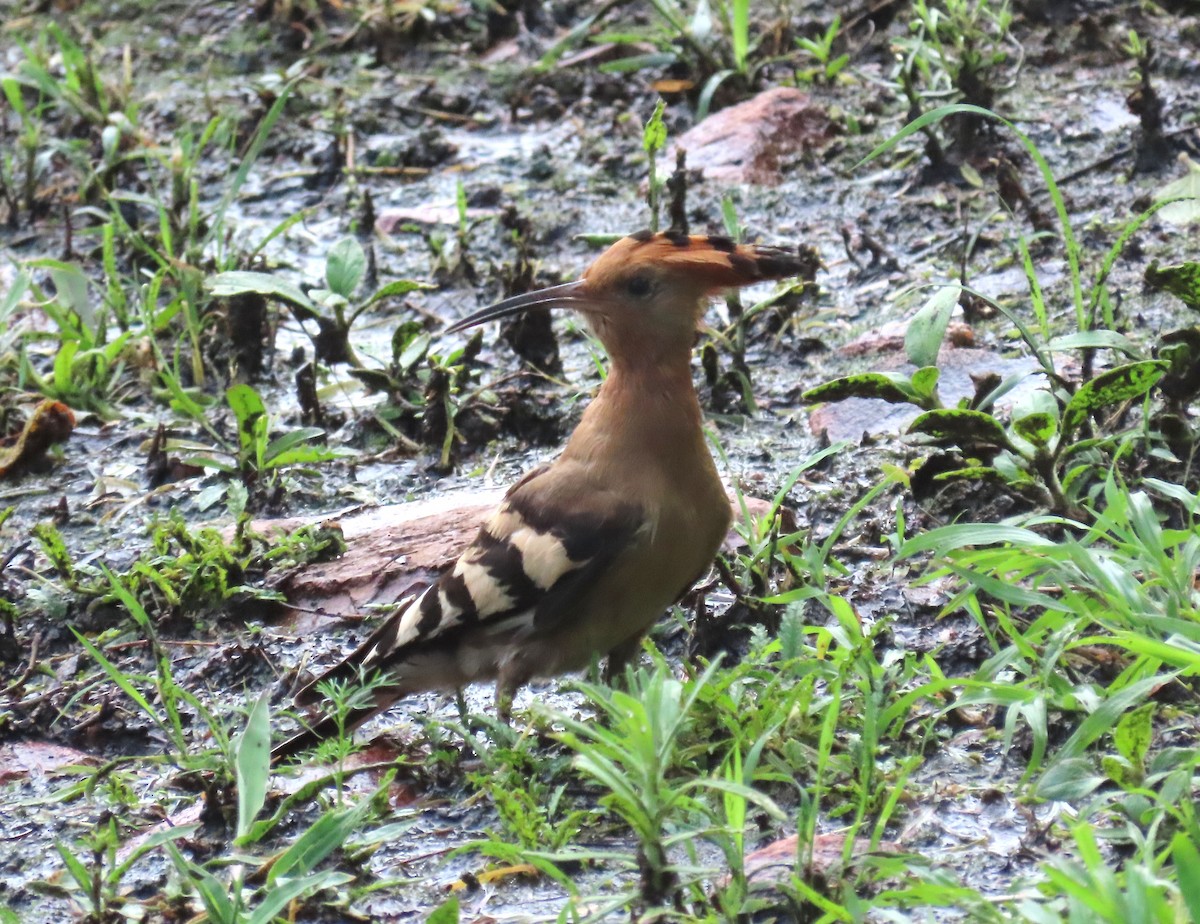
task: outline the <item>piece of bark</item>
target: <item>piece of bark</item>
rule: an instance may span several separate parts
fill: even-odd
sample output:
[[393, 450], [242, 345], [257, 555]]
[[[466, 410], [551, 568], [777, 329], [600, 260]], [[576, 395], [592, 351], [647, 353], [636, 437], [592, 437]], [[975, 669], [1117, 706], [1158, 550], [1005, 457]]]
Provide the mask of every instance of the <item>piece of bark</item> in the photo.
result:
[[[425, 226], [456, 226], [462, 217], [456, 203], [449, 201], [422, 204], [416, 207], [386, 208], [381, 211], [375, 222], [376, 229], [385, 234], [394, 234], [402, 225], [409, 224]], [[500, 212], [496, 209], [471, 207], [466, 209], [465, 216], [469, 222], [497, 216]]]
[[[382, 506], [323, 521], [340, 527], [347, 548], [345, 554], [334, 560], [300, 567], [281, 576], [274, 585], [297, 611], [291, 626], [296, 632], [327, 623], [327, 617], [361, 616], [368, 606], [390, 604], [432, 581], [473, 539], [487, 513], [501, 501], [502, 490], [453, 495], [422, 502]], [[255, 522], [251, 528], [260, 533], [287, 532], [315, 522], [311, 519], [293, 518], [285, 520]]]
[[32, 740], [10, 742], [0, 746], [0, 785], [31, 776], [38, 777], [53, 773], [67, 766], [95, 765], [98, 761], [94, 756], [74, 749], [48, 742]]
[[826, 109], [805, 93], [795, 88], [777, 87], [762, 92], [744, 102], [721, 110], [709, 116], [670, 145], [661, 169], [668, 172], [675, 159], [677, 149], [685, 149], [689, 168], [700, 170], [706, 179], [723, 183], [777, 185], [805, 153], [822, 148], [836, 133]]
[[[795, 870], [798, 842], [797, 835], [790, 835], [745, 855], [744, 866], [746, 878], [758, 887], [788, 882]], [[806, 881], [828, 881], [839, 878], [844, 872], [843, 858], [846, 839], [844, 834], [834, 832], [815, 836], [805, 872]], [[872, 852], [869, 838], [856, 838], [850, 853], [851, 862], [867, 853], [896, 853], [900, 851], [899, 844], [883, 841]]]

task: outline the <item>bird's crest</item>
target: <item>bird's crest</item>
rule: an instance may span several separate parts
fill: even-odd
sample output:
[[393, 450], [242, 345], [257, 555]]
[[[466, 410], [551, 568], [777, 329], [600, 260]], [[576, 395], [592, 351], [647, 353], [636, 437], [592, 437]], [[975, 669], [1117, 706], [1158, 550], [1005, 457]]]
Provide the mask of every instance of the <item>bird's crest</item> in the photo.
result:
[[642, 231], [619, 240], [594, 262], [584, 275], [590, 287], [602, 288], [614, 277], [627, 275], [633, 266], [654, 266], [679, 273], [686, 278], [698, 280], [704, 287], [713, 291], [747, 285], [755, 282], [808, 274], [810, 270], [811, 259], [788, 249], [759, 245], [737, 244], [731, 238], [715, 235], [690, 235], [673, 231], [657, 233]]

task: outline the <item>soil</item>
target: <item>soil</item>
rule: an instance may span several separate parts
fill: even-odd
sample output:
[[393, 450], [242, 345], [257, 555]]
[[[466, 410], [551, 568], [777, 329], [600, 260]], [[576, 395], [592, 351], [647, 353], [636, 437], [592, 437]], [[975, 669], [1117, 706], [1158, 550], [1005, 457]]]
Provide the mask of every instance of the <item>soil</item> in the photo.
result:
[[[255, 16], [252, 4], [115, 4], [34, 4], [1, 27], [0, 70], [14, 70], [24, 54], [13, 38], [51, 18], [87, 38], [103, 74], [115, 81], [129, 50], [139, 130], [160, 143], [234, 105], [244, 111], [240, 148], [288, 78], [304, 73], [228, 215], [232, 247], [248, 250], [290, 216], [304, 215], [265, 246], [254, 264], [296, 284], [320, 282], [328, 248], [347, 233], [359, 235], [378, 283], [410, 278], [430, 286], [384, 302], [352, 324], [349, 343], [367, 368], [386, 368], [397, 323], [416, 320], [443, 356], [469, 341], [440, 327], [515, 290], [573, 279], [599, 252], [593, 236], [628, 234], [648, 224], [642, 127], [658, 100], [656, 69], [610, 74], [598, 69], [606, 49], [534, 67], [548, 49], [598, 3], [518, 4], [522, 12], [484, 17], [466, 5], [438, 4], [407, 29], [357, 28], [330, 3], [315, 17]], [[746, 240], [812, 248], [821, 261], [815, 287], [752, 325], [745, 356], [755, 407], [696, 367], [696, 382], [728, 460], [727, 481], [768, 500], [796, 467], [833, 438], [849, 444], [798, 482], [786, 499], [799, 527], [825, 537], [846, 509], [880, 480], [883, 463], [909, 467], [926, 452], [889, 408], [845, 402], [811, 417], [802, 390], [852, 371], [904, 368], [899, 342], [878, 333], [909, 318], [925, 297], [915, 286], [957, 279], [1017, 311], [1028, 310], [1028, 284], [1014, 257], [1016, 234], [1032, 235], [1053, 211], [1036, 169], [1008, 131], [986, 125], [969, 151], [950, 145], [950, 167], [932, 172], [916, 135], [895, 154], [862, 164], [868, 153], [903, 126], [908, 108], [892, 77], [904, 15], [871, 31], [862, 20], [845, 37], [853, 61], [840, 80], [803, 86], [806, 113], [824, 113], [820, 138], [801, 144], [782, 138], [747, 180], [695, 171], [688, 177], [686, 215], [692, 233], [723, 233], [722, 202], [732, 202]], [[34, 524], [53, 519], [77, 563], [125, 569], [147, 541], [147, 522], [177, 510], [191, 523], [231, 524], [221, 505], [204, 506], [226, 478], [180, 465], [152, 487], [146, 450], [160, 422], [175, 440], [214, 441], [143, 390], [120, 397], [112, 420], [76, 407], [76, 430], [39, 470], [12, 476], [4, 490], [5, 594], [28, 607], [0, 644], [1, 899], [25, 922], [62, 921], [74, 915], [55, 841], [75, 842], [119, 810], [123, 824], [149, 827], [186, 820], [187, 806], [220, 807], [221, 799], [161, 762], [123, 763], [89, 795], [65, 794], [74, 766], [169, 752], [164, 736], [106, 680], [97, 680], [70, 630], [125, 633], [119, 667], [138, 674], [154, 670], [150, 653], [112, 606], [79, 603], [30, 536]], [[1091, 267], [1159, 188], [1182, 174], [1174, 155], [1196, 146], [1200, 99], [1200, 17], [1137, 3], [1017, 4], [1008, 64], [997, 71], [995, 107], [1027, 133], [1051, 164]], [[257, 517], [317, 517], [504, 486], [555, 452], [598, 383], [595, 349], [574, 320], [559, 319], [551, 355], [542, 331], [517, 336], [543, 368], [561, 356], [561, 373], [536, 376], [511, 344], [487, 332], [474, 374], [498, 396], [495, 412], [464, 419], [448, 465], [417, 425], [398, 442], [378, 422], [385, 397], [367, 392], [344, 364], [318, 363], [314, 386], [329, 444], [350, 451], [345, 459], [289, 470], [271, 491], [251, 490]], [[1017, 801], [1023, 760], [1002, 754], [989, 714], [952, 728], [910, 778], [913, 803], [889, 839], [996, 896], [1035, 871], [1040, 834], [1061, 805], [1026, 808]], [[411, 762], [385, 792], [406, 830], [339, 867], [390, 881], [354, 904], [362, 920], [421, 920], [481, 858], [454, 850], [498, 826], [494, 811], [464, 785], [469, 756], [438, 765], [428, 728], [459, 716], [452, 699], [415, 696], [368, 726], [365, 738], [386, 730]], [[971, 620], [939, 616], [945, 598], [907, 571], [879, 564], [900, 502], [909, 533], [961, 516], [999, 520], [1015, 509], [1007, 494], [950, 490], [919, 503], [896, 487], [863, 511], [835, 549], [849, 573], [837, 587], [866, 622], [891, 621], [880, 645], [936, 655], [946, 674], [968, 673], [990, 653]], [[254, 601], [161, 628], [176, 680], [228, 717], [303, 662], [328, 663], [369, 631], [360, 619], [295, 619]], [[210, 394], [251, 375], [280, 433], [308, 423], [294, 381], [314, 353], [314, 325], [269, 301], [266, 355], [236, 357], [245, 326], [206, 342]], [[1149, 348], [1159, 333], [1188, 322], [1177, 300], [1142, 285], [1146, 265], [1195, 258], [1196, 234], [1154, 219], [1140, 229], [1110, 277], [1121, 329]], [[16, 215], [0, 235], [0, 294], [15, 282], [18, 261], [71, 258], [98, 280], [102, 267], [85, 202], [66, 200], [40, 213]], [[565, 897], [548, 879], [516, 879], [463, 892], [463, 919], [554, 919]], [[1028, 364], [1003, 316], [964, 317], [955, 396], [970, 394], [970, 376]], [[1126, 99], [1138, 83], [1122, 46], [1130, 29], [1155, 42], [1153, 85], [1164, 105], [1165, 148], [1147, 155]], [[135, 863], [123, 882], [130, 900], [171, 893], [169, 862], [155, 851]], [[1033, 251], [1056, 321], [1070, 325], [1061, 251], [1048, 242]], [[848, 24], [863, 4], [792, 3], [786, 22], [790, 34], [814, 34], [838, 8]], [[790, 61], [761, 69], [752, 87], [731, 85], [713, 100], [718, 111], [795, 77]], [[239, 159], [215, 149], [199, 166], [198, 193], [207, 202], [219, 195]], [[139, 196], [157, 194], [135, 161], [116, 180], [130, 214], [154, 222]], [[698, 90], [668, 93], [665, 120], [673, 140], [695, 124]], [[1010, 163], [1029, 198], [1008, 217], [996, 197], [998, 164]], [[578, 701], [551, 682], [520, 694], [517, 715], [539, 700], [570, 710]], [[268, 843], [282, 844], [316, 817], [315, 806], [281, 826]], [[689, 643], [679, 628], [664, 625], [656, 639], [675, 658]], [[579, 891], [603, 894], [613, 873], [581, 870]], [[49, 324], [24, 306], [7, 324], [26, 334]], [[468, 691], [471, 712], [490, 712], [490, 690]], [[229, 439], [236, 422], [214, 409], [214, 426]], [[746, 306], [771, 292], [770, 284], [743, 294]], [[60, 158], [46, 183], [71, 176]], [[724, 303], [713, 306], [713, 327], [729, 319]], [[468, 204], [460, 236], [459, 189]], [[763, 845], [793, 831], [764, 832]]]

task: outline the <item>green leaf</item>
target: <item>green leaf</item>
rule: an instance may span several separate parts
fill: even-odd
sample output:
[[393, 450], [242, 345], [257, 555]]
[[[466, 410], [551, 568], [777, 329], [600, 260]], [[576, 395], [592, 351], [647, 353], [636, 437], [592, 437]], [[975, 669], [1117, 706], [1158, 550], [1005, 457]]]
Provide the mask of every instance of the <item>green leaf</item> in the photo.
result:
[[60, 396], [69, 395], [76, 390], [73, 373], [74, 367], [74, 359], [79, 350], [79, 340], [62, 340], [53, 365], [53, 385]]
[[172, 841], [195, 836], [200, 827], [200, 824], [190, 824], [157, 830], [143, 839], [136, 842], [136, 846], [123, 848], [124, 861], [115, 867], [109, 877], [111, 882], [120, 882], [126, 873], [142, 856], [159, 847]]
[[85, 895], [90, 893], [92, 882], [92, 878], [86, 866], [61, 842], [57, 842], [55, 846], [63, 860], [67, 870]]
[[975, 465], [941, 472], [934, 476], [934, 481], [969, 480], [984, 480], [1005, 482], [1006, 478], [993, 466]]
[[1186, 306], [1194, 310], [1200, 310], [1200, 262], [1187, 262], [1161, 267], [1154, 261], [1146, 268], [1144, 276], [1146, 282], [1154, 288], [1164, 290], [1180, 298]]
[[911, 378], [911, 387], [918, 397], [922, 399], [931, 399], [935, 395], [940, 375], [937, 366], [925, 366], [914, 372]]
[[1108, 778], [1123, 788], [1129, 788], [1140, 785], [1144, 777], [1140, 770], [1123, 757], [1109, 754], [1101, 757], [1101, 769]]
[[1072, 397], [1063, 413], [1062, 430], [1064, 434], [1070, 433], [1083, 423], [1089, 414], [1098, 409], [1145, 395], [1165, 372], [1169, 364], [1163, 361], [1153, 360], [1132, 363], [1117, 367], [1099, 375], [1083, 384]]
[[980, 523], [976, 524], [956, 524], [938, 528], [916, 536], [904, 542], [899, 552], [901, 559], [927, 551], [942, 555], [957, 549], [970, 546], [987, 546], [1007, 543], [1019, 548], [1054, 546], [1054, 542], [1029, 529], [997, 524]]
[[866, 398], [875, 398], [894, 403], [914, 403], [917, 396], [908, 377], [895, 373], [878, 373], [872, 372], [841, 377], [808, 390], [801, 395], [801, 400], [808, 404], [829, 401], [838, 401], [853, 397]]
[[246, 384], [237, 384], [229, 388], [226, 393], [226, 398], [241, 427], [245, 428], [256, 419], [266, 413], [266, 408], [261, 398], [254, 388]]
[[1200, 922], [1200, 852], [1186, 831], [1179, 831], [1171, 842], [1171, 856], [1175, 866], [1179, 888], [1192, 920]]
[[732, 195], [726, 193], [721, 202], [721, 210], [724, 227], [727, 235], [736, 242], [741, 242], [743, 229], [738, 219], [736, 205]]
[[227, 886], [201, 867], [186, 860], [174, 844], [167, 844], [166, 849], [184, 881], [188, 882], [198, 893], [211, 921], [224, 923], [237, 921], [237, 912], [229, 895]]
[[708, 116], [712, 98], [725, 80], [735, 75], [737, 71], [730, 69], [723, 69], [712, 74], [706, 82], [697, 98], [695, 116], [696, 122], [701, 122]]
[[[667, 139], [667, 130], [662, 118], [665, 107], [664, 101], [660, 99], [657, 104], [650, 118], [646, 123], [643, 130], [643, 149], [649, 154], [653, 155], [664, 147]], [[634, 59], [623, 59], [629, 61]]]
[[1038, 388], [1020, 395], [1014, 403], [1010, 413], [1011, 420], [1015, 422], [1024, 418], [1036, 415], [1049, 414], [1057, 421], [1060, 411], [1059, 402], [1047, 388]]
[[1161, 336], [1158, 357], [1170, 363], [1170, 375], [1174, 377], [1187, 376], [1190, 370], [1200, 364], [1200, 326], [1191, 326], [1167, 332]]
[[1017, 435], [1037, 447], [1046, 447], [1057, 431], [1057, 415], [1049, 412], [1034, 412], [1012, 421], [1012, 428]]
[[715, 790], [741, 798], [754, 805], [770, 816], [780, 821], [786, 820], [787, 815], [769, 796], [759, 790], [735, 780], [712, 778], [699, 778], [694, 782], [699, 786]]
[[95, 338], [101, 334], [96, 328], [96, 315], [90, 300], [87, 278], [77, 265], [58, 261], [32, 261], [31, 265], [48, 265], [50, 275], [55, 287], [57, 301], [77, 315], [87, 331]]
[[1059, 751], [1064, 761], [1079, 756], [1089, 745], [1112, 727], [1126, 711], [1138, 705], [1157, 688], [1171, 681], [1170, 675], [1156, 675], [1141, 679], [1108, 696], [1100, 704], [1075, 730]]
[[469, 229], [468, 220], [468, 198], [465, 185], [459, 177], [456, 182], [456, 208], [459, 230], [465, 236]]
[[391, 376], [385, 370], [351, 368], [346, 370], [349, 375], [363, 384], [368, 393], [390, 390], [394, 384]]
[[116, 597], [126, 608], [134, 620], [142, 629], [146, 637], [153, 637], [154, 629], [149, 616], [144, 607], [131, 590], [106, 566], [102, 564], [100, 569]]
[[8, 290], [0, 299], [0, 323], [6, 322], [11, 314], [16, 308], [29, 290], [31, 278], [26, 269], [22, 267], [16, 271]]
[[914, 315], [910, 321], [905, 336], [905, 348], [909, 361], [918, 367], [935, 366], [940, 347], [961, 290], [957, 283], [940, 287], [933, 295]]
[[7, 76], [0, 80], [0, 87], [13, 110], [24, 120], [27, 113], [27, 108], [24, 102], [20, 85], [16, 79], [12, 77]]
[[1000, 453], [992, 460], [992, 464], [1005, 480], [1007, 484], [1013, 487], [1030, 487], [1036, 483], [1030, 475], [1027, 465], [1028, 459], [1018, 451], [1005, 450]]
[[349, 300], [363, 278], [366, 268], [366, 255], [360, 243], [353, 237], [347, 236], [336, 242], [330, 250], [326, 258], [325, 277], [330, 290]]
[[267, 880], [268, 886], [275, 886], [284, 878], [309, 873], [323, 860], [342, 845], [349, 836], [363, 821], [370, 809], [370, 800], [364, 800], [350, 809], [330, 810], [323, 815], [280, 855], [272, 865]]
[[749, 51], [749, 14], [750, 0], [733, 0], [731, 37], [735, 63], [740, 72], [745, 70]]
[[366, 304], [373, 304], [385, 298], [402, 296], [414, 291], [435, 288], [427, 284], [412, 280], [403, 279], [390, 282], [381, 287], [372, 294]]
[[268, 297], [276, 298], [316, 313], [318, 307], [299, 288], [278, 278], [272, 274], [246, 271], [232, 271], [217, 274], [208, 280], [208, 287], [214, 296], [225, 297], [252, 292]]
[[[289, 879], [278, 883], [267, 891], [260, 904], [246, 920], [244, 924], [272, 924], [287, 905], [305, 895], [315, 893], [327, 888], [335, 888], [353, 880], [354, 876], [332, 870], [328, 870], [295, 879]], [[240, 918], [234, 920], [240, 924]]]
[[128, 676], [113, 664], [84, 636], [72, 626], [71, 630], [78, 640], [97, 662], [113, 682], [125, 692], [159, 728], [169, 735], [170, 729], [161, 717], [150, 704], [142, 693], [133, 686]]
[[[225, 220], [225, 214], [237, 196], [266, 145], [272, 129], [287, 105], [293, 88], [307, 75], [301, 69], [279, 89], [275, 99], [267, 113], [259, 121], [249, 145], [239, 159], [239, 166], [230, 183], [226, 184], [222, 197], [208, 220], [209, 229], [204, 239], [202, 249], [225, 233], [229, 227]], [[211, 124], [216, 125], [215, 116]]]
[[402, 372], [407, 374], [419, 363], [423, 360], [432, 344], [432, 338], [429, 334], [422, 332], [407, 342], [396, 360], [396, 366]]
[[270, 689], [265, 689], [252, 706], [248, 716], [245, 729], [235, 744], [234, 757], [238, 802], [237, 829], [236, 837], [240, 838], [246, 834], [265, 802], [270, 774], [270, 738], [269, 709]]
[[1096, 329], [1058, 336], [1051, 338], [1045, 348], [1050, 352], [1063, 352], [1082, 349], [1110, 349], [1134, 356], [1141, 354], [1141, 349], [1124, 335], [1112, 330]]
[[1011, 444], [1003, 427], [994, 417], [982, 411], [955, 409], [939, 409], [926, 412], [913, 421], [909, 428], [909, 433], [921, 433], [942, 441], [951, 442], [961, 446], [979, 443], [1011, 449]]
[[1183, 485], [1165, 481], [1160, 479], [1147, 477], [1141, 480], [1142, 486], [1150, 489], [1183, 505], [1190, 513], [1195, 514], [1200, 506], [1200, 494], [1192, 493]]
[[1114, 742], [1120, 754], [1134, 766], [1139, 768], [1143, 766], [1151, 743], [1152, 735], [1152, 720], [1156, 707], [1155, 703], [1149, 702], [1121, 716], [1114, 734]]
[[1160, 218], [1178, 225], [1185, 225], [1200, 222], [1200, 165], [1194, 164], [1184, 154], [1181, 158], [1188, 170], [1183, 177], [1168, 184], [1154, 195], [1155, 202], [1177, 199], [1181, 201], [1171, 202], [1159, 211]]
[[346, 457], [349, 453], [343, 449], [334, 449], [323, 446], [311, 445], [313, 446], [300, 446], [272, 455], [264, 457], [264, 466], [271, 469], [283, 468], [287, 466], [318, 463]]
[[[236, 466], [229, 462], [223, 461], [210, 456], [187, 454], [181, 459], [186, 463], [198, 467], [228, 474], [234, 474], [237, 470]], [[216, 493], [217, 499], [225, 494], [223, 486], [215, 485], [207, 488], [197, 496], [198, 503], [206, 500], [211, 490]], [[206, 509], [202, 505], [201, 509]]]
[[430, 913], [426, 920], [426, 924], [458, 924], [460, 911], [457, 897], [452, 896]]
[[1059, 761], [1047, 771], [1035, 787], [1036, 796], [1044, 799], [1077, 802], [1108, 781], [1106, 777], [1095, 773], [1090, 762], [1082, 758], [1074, 758]]
[[264, 460], [271, 463], [276, 457], [291, 450], [300, 444], [325, 436], [325, 430], [315, 427], [303, 427], [288, 432], [269, 443], [264, 454]]
[[917, 392], [918, 397], [931, 398], [936, 394], [938, 379], [942, 378], [942, 373], [937, 371], [937, 366], [925, 366], [912, 373], [912, 390]]
[[238, 423], [238, 435], [240, 456], [239, 465], [251, 462], [257, 464], [262, 462], [261, 454], [265, 448], [268, 423], [265, 406], [257, 392], [248, 384], [237, 384], [229, 388], [226, 393], [227, 400], [234, 413]]

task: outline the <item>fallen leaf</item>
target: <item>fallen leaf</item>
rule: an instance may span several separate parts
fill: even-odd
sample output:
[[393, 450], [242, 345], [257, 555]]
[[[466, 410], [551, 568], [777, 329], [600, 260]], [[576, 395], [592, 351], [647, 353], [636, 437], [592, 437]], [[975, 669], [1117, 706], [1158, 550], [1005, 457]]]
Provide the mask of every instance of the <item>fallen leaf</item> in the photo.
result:
[[68, 406], [58, 401], [47, 399], [37, 405], [13, 446], [0, 453], [0, 477], [8, 477], [26, 469], [43, 457], [52, 445], [65, 441], [75, 429], [75, 417]]

